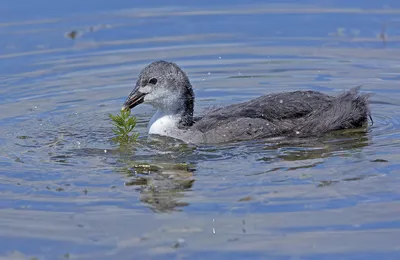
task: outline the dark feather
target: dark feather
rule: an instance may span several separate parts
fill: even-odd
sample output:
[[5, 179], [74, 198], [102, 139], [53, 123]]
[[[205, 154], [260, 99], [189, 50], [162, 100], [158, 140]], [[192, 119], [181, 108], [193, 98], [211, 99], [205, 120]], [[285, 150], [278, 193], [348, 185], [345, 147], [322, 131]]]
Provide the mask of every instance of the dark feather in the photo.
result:
[[220, 142], [235, 136], [235, 140], [245, 140], [278, 136], [295, 136], [299, 137], [308, 136], [317, 136], [335, 130], [360, 127], [367, 122], [370, 112], [368, 106], [368, 94], [359, 94], [359, 86], [336, 97], [329, 96], [316, 91], [302, 91], [288, 92], [266, 95], [243, 103], [235, 104], [220, 108], [213, 109], [209, 111], [202, 117], [197, 119], [190, 129], [200, 131], [206, 136], [212, 137], [213, 140], [207, 140], [207, 142]]

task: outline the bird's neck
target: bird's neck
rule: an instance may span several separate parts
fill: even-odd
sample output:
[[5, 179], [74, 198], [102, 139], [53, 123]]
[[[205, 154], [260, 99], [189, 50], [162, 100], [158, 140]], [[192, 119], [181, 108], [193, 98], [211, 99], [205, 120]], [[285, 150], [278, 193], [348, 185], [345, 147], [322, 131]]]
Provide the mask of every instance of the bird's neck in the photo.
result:
[[158, 110], [152, 117], [150, 121], [148, 126], [148, 130], [149, 134], [152, 134], [165, 135], [169, 136], [171, 132], [178, 128], [178, 126], [180, 119], [179, 115], [168, 113], [164, 112], [166, 111]]
[[193, 124], [193, 106], [189, 107], [185, 107], [185, 109], [182, 107], [179, 109], [168, 110], [164, 109], [159, 109], [152, 117], [150, 121], [148, 126], [148, 130], [149, 134], [155, 134], [167, 136], [175, 136], [179, 132], [186, 129]]
[[154, 114], [149, 123], [148, 130], [149, 128], [149, 134], [157, 134], [161, 135], [174, 136], [178, 133], [190, 127], [194, 123], [193, 116], [194, 98], [194, 94], [191, 87], [189, 82], [189, 87], [186, 87], [182, 95], [173, 102], [169, 102], [165, 104], [157, 104], [158, 111]]

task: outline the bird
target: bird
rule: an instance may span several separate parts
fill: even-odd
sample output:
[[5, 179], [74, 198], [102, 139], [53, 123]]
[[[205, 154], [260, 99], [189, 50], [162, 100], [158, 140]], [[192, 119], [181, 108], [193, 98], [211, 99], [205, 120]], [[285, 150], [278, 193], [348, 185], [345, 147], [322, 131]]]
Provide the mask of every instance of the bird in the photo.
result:
[[320, 92], [309, 90], [301, 90], [268, 94], [246, 101], [221, 107], [209, 108], [202, 116], [194, 116], [194, 105], [195, 97], [191, 83], [185, 72], [175, 63], [162, 60], [157, 60], [144, 67], [138, 76], [135, 86], [124, 102], [121, 110], [130, 110], [142, 103], [151, 105], [157, 110], [150, 120], [148, 126], [148, 135], [158, 135], [171, 137], [187, 143], [202, 144], [212, 144], [245, 141], [276, 137], [292, 137], [303, 138], [312, 136], [317, 137], [336, 130], [360, 128], [368, 124], [368, 117], [372, 121], [369, 105], [370, 94], [360, 94], [360, 86], [354, 87], [336, 96], [327, 95]]

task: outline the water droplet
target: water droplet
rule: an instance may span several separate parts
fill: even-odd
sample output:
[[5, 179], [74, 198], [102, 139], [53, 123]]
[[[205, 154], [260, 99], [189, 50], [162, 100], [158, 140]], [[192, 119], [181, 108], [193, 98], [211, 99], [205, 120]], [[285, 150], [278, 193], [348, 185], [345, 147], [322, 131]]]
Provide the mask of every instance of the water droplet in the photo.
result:
[[299, 134], [301, 133], [298, 131], [296, 131], [297, 136]]
[[107, 153], [107, 151], [108, 150], [104, 149], [104, 153]]
[[215, 228], [213, 228], [212, 231], [213, 234], [216, 234]]
[[280, 102], [282, 105], [283, 101], [284, 100], [279, 100], [279, 104]]
[[211, 72], [208, 72], [208, 75], [211, 75]]
[[219, 59], [222, 59], [221, 55], [220, 57], [219, 55]]
[[172, 247], [175, 248], [179, 248], [184, 246], [185, 244], [185, 240], [182, 238], [178, 238], [175, 243]]
[[202, 81], [205, 81], [205, 78], [202, 78]]

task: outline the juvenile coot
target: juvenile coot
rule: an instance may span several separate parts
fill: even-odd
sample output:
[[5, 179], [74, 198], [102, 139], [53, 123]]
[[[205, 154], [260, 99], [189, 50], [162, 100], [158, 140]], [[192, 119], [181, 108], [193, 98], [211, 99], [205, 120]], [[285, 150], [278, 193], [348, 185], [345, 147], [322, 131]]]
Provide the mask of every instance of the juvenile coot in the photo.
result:
[[359, 87], [355, 87], [336, 97], [329, 96], [315, 91], [299, 91], [268, 94], [242, 103], [234, 104], [210, 110], [200, 117], [193, 117], [194, 95], [190, 81], [184, 72], [174, 63], [163, 61], [155, 61], [144, 68], [139, 75], [135, 87], [126, 100], [122, 109], [130, 109], [142, 103], [150, 104], [158, 110], [152, 117], [148, 126], [149, 134], [156, 134], [176, 138], [188, 143], [217, 143], [248, 140], [282, 136], [294, 136], [298, 137], [317, 136], [334, 130], [356, 128], [360, 127], [367, 123], [370, 115], [368, 104], [369, 94], [359, 94]]

